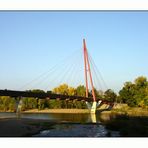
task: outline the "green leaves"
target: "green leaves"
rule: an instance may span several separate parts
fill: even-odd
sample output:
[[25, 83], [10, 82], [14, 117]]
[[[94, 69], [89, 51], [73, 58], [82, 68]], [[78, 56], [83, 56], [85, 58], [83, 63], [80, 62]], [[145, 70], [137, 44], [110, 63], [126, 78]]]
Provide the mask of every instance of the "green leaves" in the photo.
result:
[[113, 90], [109, 89], [106, 91], [105, 90], [104, 97], [107, 101], [115, 102], [117, 98], [117, 96], [115, 92]]
[[148, 106], [147, 101], [148, 103], [148, 82], [146, 77], [141, 76], [137, 78], [136, 78], [134, 82], [135, 83], [129, 82], [127, 82], [125, 83], [123, 88], [122, 89], [119, 93], [120, 97], [123, 102], [123, 103], [127, 103], [128, 105], [134, 107], [132, 106], [137, 106], [144, 107]]
[[86, 94], [86, 87], [85, 89], [84, 85], [80, 85], [76, 88], [76, 92], [77, 96], [83, 96], [83, 98]]
[[16, 109], [16, 103], [15, 99], [10, 97], [4, 96], [0, 96], [0, 110], [3, 111], [15, 111]]
[[[94, 88], [96, 98], [107, 100], [107, 101], [127, 103], [129, 106], [133, 107], [138, 106], [144, 108], [148, 108], [148, 81], [146, 77], [141, 76], [137, 78], [136, 78], [134, 82], [125, 82], [123, 88], [119, 91], [119, 95], [117, 97], [117, 95], [113, 90], [109, 89], [104, 92], [98, 90]], [[42, 99], [38, 98], [22, 98], [23, 103], [22, 104], [22, 110], [34, 109], [37, 108], [40, 110], [47, 108], [51, 108], [55, 109], [62, 108], [77, 108], [81, 109], [83, 108], [87, 108], [85, 102], [83, 101], [79, 101], [75, 100], [71, 101], [67, 99], [68, 100], [59, 100], [57, 97], [57, 100]], [[47, 91], [47, 93], [51, 94], [52, 93], [67, 95], [72, 96], [85, 96], [86, 94], [86, 88], [84, 85], [80, 85], [76, 88], [68, 86], [68, 84], [62, 84], [51, 91]], [[3, 111], [16, 111], [16, 100], [13, 98], [4, 96], [0, 96], [0, 110]], [[44, 91], [42, 90], [36, 89], [34, 90], [27, 90], [29, 91], [37, 93], [44, 93]], [[92, 96], [92, 93], [90, 89], [89, 92], [89, 96]]]
[[53, 93], [67, 95], [75, 95], [75, 89], [71, 87], [70, 88], [67, 84], [63, 84], [53, 89]]

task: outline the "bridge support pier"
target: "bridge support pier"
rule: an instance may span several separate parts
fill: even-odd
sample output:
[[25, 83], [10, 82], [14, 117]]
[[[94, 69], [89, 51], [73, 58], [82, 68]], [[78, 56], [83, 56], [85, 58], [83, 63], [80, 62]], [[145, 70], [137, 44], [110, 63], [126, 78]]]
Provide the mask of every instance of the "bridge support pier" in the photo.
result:
[[91, 110], [90, 110], [92, 114], [95, 114], [96, 112], [97, 106], [97, 102], [95, 100], [92, 105]]
[[22, 102], [22, 97], [19, 97], [19, 99], [17, 103], [16, 114], [19, 119], [21, 115]]
[[90, 113], [95, 114], [96, 112], [97, 106], [97, 102], [95, 100], [92, 104], [92, 105], [88, 102], [86, 102], [86, 104], [88, 108], [90, 111]]
[[90, 113], [95, 114], [98, 106], [103, 102], [101, 100], [97, 102], [95, 100], [92, 104], [92, 105], [88, 102], [86, 102], [86, 104], [88, 108], [90, 111]]

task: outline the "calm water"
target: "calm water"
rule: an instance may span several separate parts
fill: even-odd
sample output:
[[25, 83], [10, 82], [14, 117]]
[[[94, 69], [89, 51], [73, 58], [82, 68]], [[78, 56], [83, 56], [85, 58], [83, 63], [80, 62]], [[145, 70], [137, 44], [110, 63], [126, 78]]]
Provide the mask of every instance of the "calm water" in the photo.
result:
[[[120, 136], [118, 131], [111, 131], [107, 130], [105, 126], [101, 123], [99, 115], [81, 114], [69, 114], [53, 113], [55, 114], [47, 113], [23, 113], [22, 115], [21, 113], [21, 118], [41, 119], [44, 119], [48, 120], [52, 122], [59, 122], [63, 124], [57, 124], [53, 125], [51, 129], [42, 131], [39, 134], [35, 135], [32, 136], [36, 137], [104, 137], [108, 136], [109, 133], [111, 137], [116, 137]], [[0, 118], [15, 118], [17, 117], [15, 113], [0, 113]]]

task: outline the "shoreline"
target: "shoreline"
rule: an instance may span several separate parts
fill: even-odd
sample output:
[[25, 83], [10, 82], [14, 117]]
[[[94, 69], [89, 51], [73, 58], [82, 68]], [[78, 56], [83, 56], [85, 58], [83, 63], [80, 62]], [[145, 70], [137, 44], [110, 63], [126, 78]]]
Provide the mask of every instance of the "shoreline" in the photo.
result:
[[[123, 115], [131, 117], [148, 117], [148, 109], [136, 108], [122, 108], [120, 109], [114, 109], [110, 110], [104, 109], [97, 109], [96, 114], [105, 115], [111, 115], [109, 116], [113, 115], [115, 116], [119, 115]], [[86, 109], [48, 109], [40, 110], [36, 109], [32, 109], [30, 110], [24, 111], [21, 113], [55, 113], [70, 114], [90, 114], [90, 110]]]
[[[40, 125], [40, 124], [49, 122], [49, 127], [51, 123], [50, 122], [46, 120], [32, 119], [28, 119], [24, 118], [26, 119], [9, 118], [2, 118], [4, 119], [0, 119], [0, 137], [29, 137], [33, 135], [37, 134], [41, 131], [44, 130], [43, 126]], [[37, 123], [38, 123], [38, 126], [34, 124]]]
[[[147, 116], [148, 118], [148, 109], [144, 109], [140, 108], [136, 107], [138, 108], [114, 108], [110, 110], [104, 109], [97, 109], [96, 113], [102, 115], [102, 114], [107, 115], [124, 115], [134, 117], [135, 115], [135, 117], [139, 116], [143, 117], [141, 116]], [[90, 114], [90, 110], [88, 109], [46, 109], [42, 110], [34, 109], [29, 109], [31, 110], [21, 111], [21, 113], [55, 113], [70, 114]], [[0, 111], [0, 113], [16, 113], [13, 111]]]
[[[11, 118], [7, 117], [5, 118], [0, 118], [0, 137], [31, 137], [36, 134], [40, 133], [40, 131], [51, 129], [53, 125], [58, 124], [68, 123], [73, 124], [69, 122], [60, 122], [52, 121], [45, 119], [38, 119], [20, 118]], [[114, 109], [110, 111], [107, 111], [99, 112], [101, 110], [96, 110], [100, 113], [96, 114], [97, 115], [99, 115], [102, 121], [103, 121], [106, 123], [119, 116], [123, 117], [123, 121], [126, 119], [125, 116], [128, 117], [140, 117], [143, 121], [142, 117], [146, 117], [147, 120], [148, 116], [148, 110], [142, 110], [134, 108], [132, 109], [134, 110], [118, 109]], [[83, 113], [81, 114], [86, 114], [90, 113], [88, 109], [50, 109], [38, 111], [37, 109], [35, 110], [29, 110], [21, 113], [61, 113], [78, 114]], [[117, 126], [116, 124], [115, 128]]]
[[87, 114], [91, 112], [87, 109], [46, 109], [42, 110], [34, 109], [30, 109], [32, 110], [22, 111], [22, 113], [63, 113], [68, 114], [72, 113], [72, 114], [76, 113], [80, 113], [84, 114], [88, 113]]

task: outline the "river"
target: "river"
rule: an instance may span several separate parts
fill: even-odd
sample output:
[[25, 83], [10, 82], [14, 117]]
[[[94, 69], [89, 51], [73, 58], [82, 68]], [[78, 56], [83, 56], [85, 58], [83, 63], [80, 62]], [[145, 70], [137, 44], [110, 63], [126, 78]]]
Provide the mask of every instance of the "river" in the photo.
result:
[[[41, 131], [41, 132], [35, 135], [31, 135], [34, 137], [108, 137], [108, 135], [111, 137], [118, 137], [120, 136], [119, 131], [108, 130], [105, 126], [100, 120], [100, 119], [99, 115], [93, 114], [75, 114], [49, 113], [22, 113], [20, 117], [21, 118], [39, 119], [48, 120], [58, 124], [52, 125], [51, 129]], [[15, 118], [17, 117], [15, 113], [0, 113], [0, 118]]]

